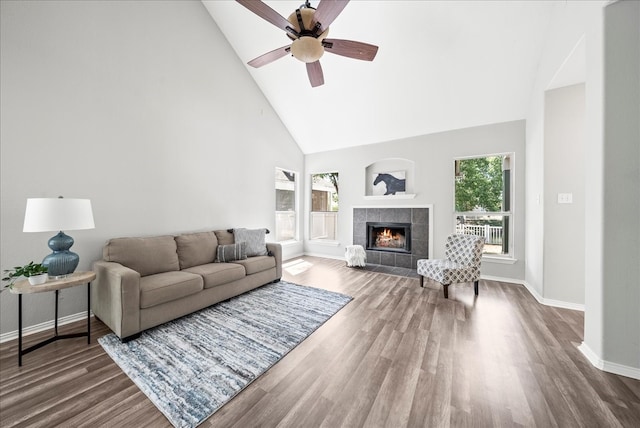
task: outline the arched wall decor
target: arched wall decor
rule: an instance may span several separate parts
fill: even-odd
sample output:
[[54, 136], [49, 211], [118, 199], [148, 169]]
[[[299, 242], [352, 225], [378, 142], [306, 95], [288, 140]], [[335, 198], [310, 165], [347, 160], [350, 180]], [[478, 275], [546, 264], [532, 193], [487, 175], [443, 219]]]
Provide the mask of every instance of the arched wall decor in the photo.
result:
[[404, 158], [387, 158], [372, 163], [365, 168], [365, 198], [370, 199], [411, 199], [415, 198], [414, 183], [415, 162]]

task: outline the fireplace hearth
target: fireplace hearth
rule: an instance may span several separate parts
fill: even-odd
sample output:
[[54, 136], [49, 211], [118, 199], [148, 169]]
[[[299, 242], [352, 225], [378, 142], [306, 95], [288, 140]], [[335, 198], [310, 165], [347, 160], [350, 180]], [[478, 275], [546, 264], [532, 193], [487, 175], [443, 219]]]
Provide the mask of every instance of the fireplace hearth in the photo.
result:
[[367, 222], [367, 250], [406, 253], [411, 253], [411, 223], [396, 223], [392, 222], [384, 223]]

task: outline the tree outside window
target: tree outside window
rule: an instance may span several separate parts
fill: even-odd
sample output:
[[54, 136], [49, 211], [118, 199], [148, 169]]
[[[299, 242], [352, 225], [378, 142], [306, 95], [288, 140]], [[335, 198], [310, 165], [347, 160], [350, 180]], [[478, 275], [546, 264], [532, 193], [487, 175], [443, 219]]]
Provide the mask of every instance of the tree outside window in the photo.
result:
[[509, 244], [511, 209], [510, 205], [511, 195], [511, 154], [505, 154], [455, 160], [455, 203], [456, 233], [471, 234], [486, 237], [484, 254], [509, 255], [511, 250]]

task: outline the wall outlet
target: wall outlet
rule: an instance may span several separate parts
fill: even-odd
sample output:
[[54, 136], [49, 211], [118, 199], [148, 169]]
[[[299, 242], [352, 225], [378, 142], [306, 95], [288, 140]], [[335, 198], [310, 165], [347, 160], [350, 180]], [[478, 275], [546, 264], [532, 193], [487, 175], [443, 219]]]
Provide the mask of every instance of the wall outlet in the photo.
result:
[[557, 200], [559, 204], [571, 204], [572, 202], [572, 193], [558, 193]]

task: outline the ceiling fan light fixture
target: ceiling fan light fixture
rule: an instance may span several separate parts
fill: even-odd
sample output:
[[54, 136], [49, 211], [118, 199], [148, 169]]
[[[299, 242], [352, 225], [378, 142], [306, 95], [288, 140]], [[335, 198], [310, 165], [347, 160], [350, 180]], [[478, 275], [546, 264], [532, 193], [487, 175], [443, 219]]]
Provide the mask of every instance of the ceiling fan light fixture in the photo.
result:
[[332, 54], [365, 61], [371, 61], [375, 58], [378, 48], [377, 46], [355, 41], [338, 39], [327, 39], [329, 28], [350, 0], [319, 0], [318, 7], [314, 9], [307, 0], [286, 19], [281, 15], [261, 0], [235, 0], [240, 4], [266, 21], [285, 31], [286, 36], [291, 40], [291, 44], [275, 49], [249, 61], [248, 65], [257, 68], [261, 67], [289, 54], [298, 60], [305, 63], [308, 77], [312, 87], [316, 87], [324, 84], [324, 78], [319, 59], [323, 56], [325, 50]]
[[317, 61], [324, 55], [324, 48], [320, 40], [309, 36], [304, 36], [293, 41], [291, 45], [291, 54], [300, 61], [306, 63], [312, 63]]

